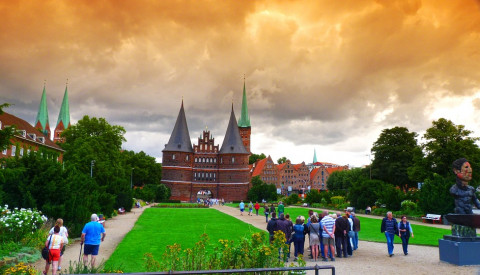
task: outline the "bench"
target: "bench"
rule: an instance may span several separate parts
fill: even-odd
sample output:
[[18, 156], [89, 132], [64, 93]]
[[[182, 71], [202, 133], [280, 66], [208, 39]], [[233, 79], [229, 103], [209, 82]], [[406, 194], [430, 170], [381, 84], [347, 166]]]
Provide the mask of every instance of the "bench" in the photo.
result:
[[437, 223], [441, 224], [441, 215], [435, 214], [427, 214], [426, 216], [422, 217], [423, 222], [426, 223], [433, 223], [431, 224]]

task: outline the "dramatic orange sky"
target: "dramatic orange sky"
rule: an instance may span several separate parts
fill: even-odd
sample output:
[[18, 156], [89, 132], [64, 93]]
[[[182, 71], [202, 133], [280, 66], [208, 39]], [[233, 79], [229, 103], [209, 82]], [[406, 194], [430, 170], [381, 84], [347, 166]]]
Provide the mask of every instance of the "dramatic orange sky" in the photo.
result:
[[83, 115], [104, 117], [112, 124], [124, 126], [127, 131], [125, 148], [146, 153], [159, 158], [172, 130], [183, 97], [191, 137], [195, 139], [207, 125], [220, 145], [225, 133], [232, 100], [238, 117], [240, 113], [243, 78], [245, 74], [252, 128], [252, 152], [271, 154], [274, 160], [285, 155], [294, 162], [311, 162], [315, 147], [318, 160], [358, 166], [368, 163], [368, 152], [382, 129], [403, 126], [422, 135], [435, 119], [444, 117], [473, 131], [475, 136], [480, 136], [480, 1], [418, 1], [414, 0], [362, 1], [123, 1], [89, 1], [0, 1], [0, 101], [16, 104], [6, 110], [30, 122], [34, 122], [45, 78], [51, 126], [55, 126], [67, 78], [69, 85], [71, 120], [76, 123]]

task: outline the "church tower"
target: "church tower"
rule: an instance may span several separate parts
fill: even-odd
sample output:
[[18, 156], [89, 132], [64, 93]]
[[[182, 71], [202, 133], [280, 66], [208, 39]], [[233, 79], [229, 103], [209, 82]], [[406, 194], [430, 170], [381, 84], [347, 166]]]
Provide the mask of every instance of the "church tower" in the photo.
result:
[[250, 119], [248, 111], [247, 100], [245, 85], [245, 81], [244, 80], [243, 94], [241, 116], [238, 122], [238, 127], [240, 134], [242, 142], [249, 154], [251, 154], [250, 141], [251, 132], [251, 128]]
[[66, 86], [64, 95], [61, 107], [58, 118], [56, 127], [54, 131], [54, 135], [53, 140], [55, 142], [59, 142], [61, 143], [65, 141], [61, 136], [62, 132], [69, 127], [70, 127], [70, 115], [69, 110], [68, 93], [67, 86]]
[[36, 119], [34, 124], [37, 129], [41, 132], [49, 139], [51, 139], [51, 135], [50, 137], [51, 132], [49, 123], [48, 112], [46, 96], [46, 92], [45, 83], [44, 86], [43, 91]]

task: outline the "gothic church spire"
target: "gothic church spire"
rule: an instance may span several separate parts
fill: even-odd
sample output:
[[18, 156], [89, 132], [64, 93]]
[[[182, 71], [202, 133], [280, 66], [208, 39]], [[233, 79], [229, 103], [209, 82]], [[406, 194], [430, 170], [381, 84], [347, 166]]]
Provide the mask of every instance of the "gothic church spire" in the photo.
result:
[[245, 86], [245, 82], [244, 80], [243, 94], [242, 105], [241, 116], [239, 121], [238, 122], [238, 126], [241, 127], [251, 127], [249, 114], [248, 112], [247, 99]]
[[50, 138], [50, 132], [51, 132], [49, 123], [48, 112], [46, 94], [45, 82], [44, 84], [43, 91], [39, 107], [34, 125], [35, 125], [35, 128], [39, 129], [49, 140]]

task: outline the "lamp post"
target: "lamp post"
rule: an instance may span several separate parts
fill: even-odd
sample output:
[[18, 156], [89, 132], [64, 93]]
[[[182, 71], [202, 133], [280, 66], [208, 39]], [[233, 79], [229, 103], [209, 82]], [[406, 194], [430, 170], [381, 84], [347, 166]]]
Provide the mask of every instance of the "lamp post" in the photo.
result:
[[369, 157], [369, 166], [370, 170], [369, 168], [370, 172], [370, 181], [372, 179], [372, 175], [371, 164], [372, 166], [371, 161], [371, 154], [369, 154], [365, 155]]
[[92, 160], [91, 163], [91, 178], [93, 178], [93, 167], [95, 163], [95, 160]]
[[136, 168], [131, 168], [131, 189], [133, 189], [133, 170]]

